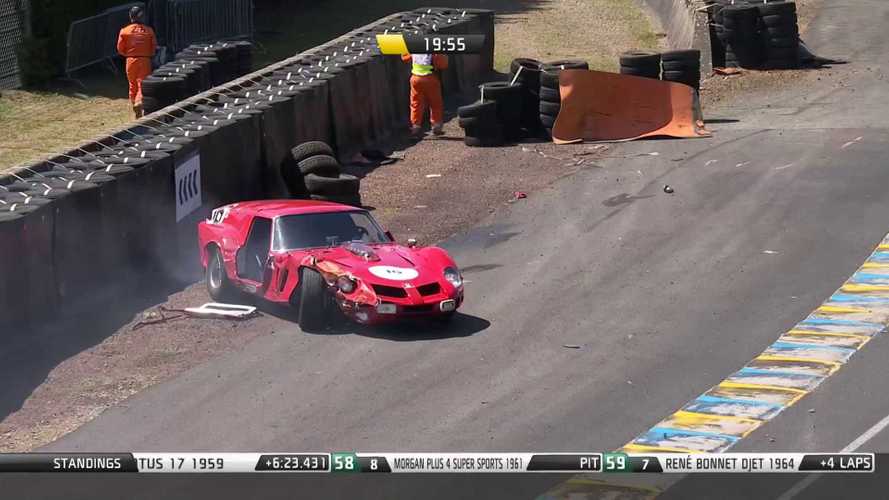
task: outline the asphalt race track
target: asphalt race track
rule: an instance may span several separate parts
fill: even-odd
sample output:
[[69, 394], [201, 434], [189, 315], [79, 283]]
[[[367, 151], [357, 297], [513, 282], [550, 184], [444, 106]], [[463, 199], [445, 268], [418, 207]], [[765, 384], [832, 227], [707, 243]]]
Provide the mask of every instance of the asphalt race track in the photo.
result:
[[[713, 120], [714, 138], [636, 142], [620, 146], [601, 169], [587, 169], [497, 213], [484, 224], [444, 243], [470, 279], [463, 314], [448, 331], [412, 325], [371, 334], [307, 335], [283, 320], [275, 335], [264, 335], [241, 351], [214, 360], [137, 395], [45, 449], [71, 451], [603, 451], [618, 448], [749, 361], [819, 305], [857, 268], [889, 230], [889, 108], [884, 64], [889, 56], [889, 4], [879, 0], [829, 1], [805, 38], [816, 53], [851, 61], [833, 69], [833, 77], [812, 78], [705, 115]], [[739, 443], [732, 451], [839, 451], [889, 414], [889, 393], [884, 389], [889, 372], [889, 337], [876, 338], [814, 392]], [[762, 493], [762, 498], [778, 496], [800, 479], [789, 476]], [[887, 450], [889, 438], [881, 431], [861, 451]]]

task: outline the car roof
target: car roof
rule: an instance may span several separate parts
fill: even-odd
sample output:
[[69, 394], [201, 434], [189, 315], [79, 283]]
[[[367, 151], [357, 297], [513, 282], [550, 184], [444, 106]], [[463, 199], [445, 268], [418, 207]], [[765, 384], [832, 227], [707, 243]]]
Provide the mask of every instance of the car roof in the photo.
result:
[[242, 212], [272, 218], [281, 216], [307, 214], [339, 212], [362, 210], [362, 209], [342, 204], [331, 202], [312, 200], [272, 199], [270, 200], [260, 200], [241, 202], [232, 205], [232, 208]]

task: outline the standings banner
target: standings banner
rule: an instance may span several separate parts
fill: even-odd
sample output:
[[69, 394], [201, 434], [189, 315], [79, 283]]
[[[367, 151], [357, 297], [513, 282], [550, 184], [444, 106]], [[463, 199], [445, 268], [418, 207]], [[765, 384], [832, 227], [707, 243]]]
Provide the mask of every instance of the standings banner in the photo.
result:
[[766, 473], [871, 473], [875, 471], [875, 455], [871, 453], [829, 454], [775, 453], [674, 454], [574, 453], [359, 453], [353, 452], [285, 453], [122, 453], [100, 454], [79, 453], [69, 454], [40, 453], [0, 454], [0, 473], [81, 473], [85, 472], [132, 473], [535, 473]]

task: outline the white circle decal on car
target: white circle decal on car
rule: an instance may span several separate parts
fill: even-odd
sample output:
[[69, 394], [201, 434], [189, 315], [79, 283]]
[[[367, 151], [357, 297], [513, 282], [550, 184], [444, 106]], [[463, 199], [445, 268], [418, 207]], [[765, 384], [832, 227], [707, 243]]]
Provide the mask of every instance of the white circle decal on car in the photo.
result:
[[368, 268], [369, 272], [376, 276], [381, 278], [399, 281], [408, 281], [417, 278], [419, 274], [416, 269], [390, 266], [373, 266]]

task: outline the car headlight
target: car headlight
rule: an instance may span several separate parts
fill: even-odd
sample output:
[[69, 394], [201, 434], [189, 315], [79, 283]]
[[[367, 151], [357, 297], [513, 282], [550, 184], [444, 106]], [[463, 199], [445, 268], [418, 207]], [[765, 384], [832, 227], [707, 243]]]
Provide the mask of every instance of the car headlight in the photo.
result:
[[447, 267], [444, 271], [444, 278], [456, 288], [462, 287], [463, 283], [463, 279], [459, 271], [452, 267]]
[[336, 285], [339, 291], [346, 294], [352, 293], [357, 287], [357, 282], [353, 279], [347, 276], [340, 276], [336, 281]]

